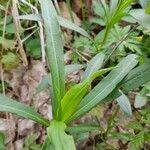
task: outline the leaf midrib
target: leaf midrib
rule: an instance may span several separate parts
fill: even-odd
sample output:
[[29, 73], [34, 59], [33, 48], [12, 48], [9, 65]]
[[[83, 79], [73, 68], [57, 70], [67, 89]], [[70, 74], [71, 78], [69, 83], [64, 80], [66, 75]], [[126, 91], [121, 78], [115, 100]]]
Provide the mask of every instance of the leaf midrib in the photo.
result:
[[[57, 72], [57, 76], [59, 77], [58, 64], [57, 60], [57, 56], [55, 55], [57, 55], [55, 51], [56, 49], [54, 42], [55, 44], [55, 39], [54, 41], [52, 30], [51, 32], [52, 27], [51, 20], [49, 24], [50, 26], [50, 34], [52, 42], [52, 47], [54, 48], [52, 48], [55, 60], [56, 65], [58, 66], [55, 68]], [[51, 18], [51, 16], [49, 16], [49, 11], [46, 6], [46, 11], [47, 15]], [[60, 80], [57, 80], [59, 84], [58, 83], [59, 86], [59, 90], [60, 88]], [[55, 19], [57, 20], [57, 16]], [[45, 3], [44, 2], [44, 4], [45, 4]]]

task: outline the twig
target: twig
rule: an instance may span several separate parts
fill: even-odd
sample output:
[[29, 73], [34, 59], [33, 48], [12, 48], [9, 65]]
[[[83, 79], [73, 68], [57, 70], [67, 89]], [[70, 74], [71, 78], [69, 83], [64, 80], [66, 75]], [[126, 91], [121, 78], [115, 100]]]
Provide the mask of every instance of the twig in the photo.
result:
[[[46, 61], [45, 52], [45, 46], [44, 35], [44, 31], [43, 26], [41, 21], [38, 21], [39, 28], [39, 32], [41, 47], [42, 57], [42, 61], [44, 65]], [[22, 0], [20, 0], [20, 1], [28, 6], [32, 9], [33, 13], [38, 14], [39, 14], [38, 9], [32, 5], [33, 4], [26, 2], [28, 1]]]
[[14, 23], [16, 30], [16, 34], [19, 46], [18, 45], [18, 49], [19, 51], [24, 65], [27, 66], [28, 64], [28, 63], [25, 51], [24, 50], [20, 35], [19, 32], [20, 34], [21, 25], [19, 20], [18, 22], [17, 16], [18, 18], [19, 14], [17, 6], [17, 1], [16, 0], [12, 0], [13, 7], [12, 8], [12, 14], [14, 22]]
[[131, 30], [119, 41], [121, 42], [118, 42], [114, 48], [113, 48], [111, 52], [107, 57], [107, 58], [104, 62], [103, 66], [104, 66], [112, 55], [118, 48], [127, 38], [138, 26], [138, 25], [137, 23], [134, 27], [133, 25], [133, 29], [132, 27]]

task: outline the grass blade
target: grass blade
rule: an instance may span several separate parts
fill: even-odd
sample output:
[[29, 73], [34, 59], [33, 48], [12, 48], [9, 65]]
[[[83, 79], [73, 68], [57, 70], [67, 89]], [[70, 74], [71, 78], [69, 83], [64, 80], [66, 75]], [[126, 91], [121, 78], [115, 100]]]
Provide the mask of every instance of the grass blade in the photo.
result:
[[53, 98], [52, 102], [53, 110], [53, 117], [55, 118], [59, 117], [57, 116], [60, 106], [60, 102], [64, 95], [65, 91], [65, 81], [64, 62], [63, 43], [62, 44], [61, 32], [58, 20], [57, 19], [57, 14], [55, 9], [51, 0], [40, 0], [41, 7], [42, 11], [42, 17], [44, 21], [45, 32], [46, 34], [47, 53], [47, 57], [49, 66], [51, 71], [52, 81]]
[[43, 118], [41, 115], [36, 112], [31, 108], [27, 106], [24, 104], [18, 102], [0, 94], [0, 112], [8, 112], [16, 114], [19, 116], [29, 119], [30, 119], [45, 126], [49, 126], [49, 122], [48, 120]]

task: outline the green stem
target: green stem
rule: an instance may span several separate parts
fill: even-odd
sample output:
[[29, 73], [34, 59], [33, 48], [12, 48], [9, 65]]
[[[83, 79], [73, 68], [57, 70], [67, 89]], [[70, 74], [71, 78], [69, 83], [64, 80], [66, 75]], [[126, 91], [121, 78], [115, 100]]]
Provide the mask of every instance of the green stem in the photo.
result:
[[106, 28], [103, 40], [101, 44], [101, 48], [100, 46], [101, 49], [105, 44], [107, 40], [109, 34], [110, 28], [109, 29], [106, 25]]

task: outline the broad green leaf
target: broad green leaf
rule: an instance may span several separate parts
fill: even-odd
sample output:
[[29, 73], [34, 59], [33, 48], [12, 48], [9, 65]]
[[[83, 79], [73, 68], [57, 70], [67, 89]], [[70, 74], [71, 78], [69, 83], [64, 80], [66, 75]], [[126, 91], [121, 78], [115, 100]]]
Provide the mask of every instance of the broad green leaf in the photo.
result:
[[79, 124], [81, 125], [77, 125], [72, 127], [67, 127], [66, 131], [70, 133], [70, 134], [77, 133], [82, 133], [94, 131], [99, 131], [100, 130], [100, 126], [95, 124]]
[[54, 120], [55, 121], [52, 121], [50, 126], [47, 129], [48, 137], [54, 149], [55, 150], [73, 150], [77, 149], [75, 147], [74, 141], [72, 136], [66, 134], [65, 132], [66, 126], [63, 122], [59, 122]]
[[65, 80], [64, 63], [64, 59], [63, 44], [61, 36], [61, 32], [58, 20], [57, 19], [57, 14], [55, 9], [51, 0], [40, 0], [40, 2], [42, 13], [42, 17], [44, 21], [45, 32], [46, 36], [46, 43], [47, 49], [46, 53], [47, 53], [48, 64], [50, 68], [51, 71], [52, 83], [53, 98], [52, 100], [53, 114], [54, 118], [57, 118], [58, 110], [60, 106], [60, 102], [64, 95], [65, 91]]
[[46, 119], [45, 119], [39, 114], [33, 110], [33, 109], [29, 107], [24, 104], [18, 102], [0, 94], [0, 112], [8, 112], [13, 113], [17, 115], [25, 118], [30, 119], [45, 126], [49, 126], [49, 121]]
[[101, 52], [99, 53], [93, 57], [87, 65], [87, 67], [83, 75], [82, 81], [83, 80], [90, 76], [91, 75], [93, 75], [91, 74], [98, 70], [102, 67], [105, 56], [105, 54], [104, 54]]
[[135, 98], [134, 105], [135, 108], [140, 108], [146, 105], [147, 99], [147, 97], [142, 95], [139, 93], [138, 93]]
[[130, 70], [134, 68], [138, 62], [137, 60], [137, 56], [133, 54], [130, 54], [121, 61], [114, 70], [109, 73], [97, 86], [86, 96], [84, 98], [81, 102], [79, 107], [75, 114], [73, 115], [72, 116], [69, 121], [73, 120], [79, 117], [84, 114], [90, 110], [98, 104], [111, 93], [122, 80], [130, 71]]
[[146, 14], [144, 9], [135, 9], [131, 11], [130, 10], [130, 15], [137, 20], [137, 22], [145, 28], [148, 29], [150, 29], [150, 14]]
[[75, 112], [83, 97], [84, 97], [88, 90], [88, 88], [93, 80], [98, 77], [109, 71], [113, 69], [114, 68], [105, 68], [107, 69], [103, 69], [94, 73], [89, 77], [82, 82], [70, 88], [67, 92], [63, 98], [61, 102], [61, 121], [65, 122], [67, 123], [69, 119]]
[[116, 100], [123, 111], [130, 116], [132, 115], [132, 112], [131, 105], [128, 98], [125, 94], [122, 93], [122, 95], [116, 99]]
[[5, 150], [5, 137], [3, 133], [1, 131], [0, 133], [0, 150]]
[[142, 85], [148, 82], [149, 80], [150, 82], [150, 64], [144, 64], [142, 65], [141, 65], [132, 70], [123, 81], [121, 85], [122, 88], [125, 93], [126, 91], [126, 93], [137, 88]]
[[[38, 86], [37, 89], [37, 93], [38, 93], [46, 89], [50, 86], [52, 85], [51, 80], [51, 74], [49, 73], [48, 75], [44, 76], [42, 80]], [[71, 65], [66, 65], [65, 68], [65, 75], [67, 75], [74, 72], [79, 70], [83, 68], [84, 66], [85, 65], [75, 64], [69, 64]]]
[[[61, 26], [77, 32], [86, 37], [90, 39], [91, 39], [90, 35], [83, 29], [74, 23], [71, 22], [71, 21], [64, 18], [60, 16], [57, 16], [58, 21], [60, 25]], [[31, 14], [27, 15], [22, 15], [17, 18], [20, 19], [27, 20], [38, 21], [42, 21], [42, 19], [41, 15], [34, 14]]]

